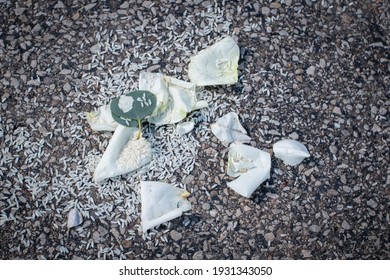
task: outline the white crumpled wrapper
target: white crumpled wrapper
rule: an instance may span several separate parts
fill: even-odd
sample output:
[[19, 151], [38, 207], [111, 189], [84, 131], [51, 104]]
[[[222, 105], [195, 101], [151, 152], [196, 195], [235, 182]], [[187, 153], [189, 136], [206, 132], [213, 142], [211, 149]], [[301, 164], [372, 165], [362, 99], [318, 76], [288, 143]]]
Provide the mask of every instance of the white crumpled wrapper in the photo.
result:
[[[134, 140], [137, 136], [138, 132], [138, 128], [128, 127], [118, 125], [100, 161], [95, 170], [94, 174], [94, 178], [95, 182], [99, 183], [105, 179], [121, 175], [133, 171], [150, 162], [152, 158], [151, 149], [150, 150], [146, 148], [141, 150], [135, 145], [134, 153], [139, 156], [131, 157], [136, 159], [135, 161], [128, 164], [120, 164], [124, 159], [120, 157], [124, 149], [128, 149], [127, 145], [128, 145], [130, 141], [147, 141], [144, 139]], [[144, 145], [140, 147], [144, 147]]]
[[220, 140], [225, 147], [228, 147], [230, 143], [234, 142], [239, 143], [245, 143], [250, 141], [251, 139], [247, 134], [246, 130], [244, 128], [241, 124], [239, 120], [238, 116], [235, 112], [231, 112], [218, 119], [217, 119], [215, 123], [211, 124], [211, 130], [214, 135]]
[[148, 181], [140, 181], [141, 189], [141, 211], [142, 229], [145, 233], [147, 230], [178, 217], [182, 215], [183, 212], [191, 209], [191, 204], [186, 198], [190, 195], [187, 191], [183, 189], [175, 187], [167, 183]]
[[310, 155], [306, 147], [301, 143], [295, 140], [291, 139], [286, 139], [276, 142], [273, 146], [273, 151], [275, 155], [276, 158], [282, 159], [284, 163], [288, 165], [295, 166], [301, 163], [305, 158], [310, 157]]
[[270, 178], [271, 161], [271, 157], [269, 153], [250, 146], [249, 145], [232, 143], [229, 148], [227, 174], [230, 176], [239, 178], [227, 183], [227, 186], [231, 188], [238, 193], [249, 198], [254, 191], [266, 180]]

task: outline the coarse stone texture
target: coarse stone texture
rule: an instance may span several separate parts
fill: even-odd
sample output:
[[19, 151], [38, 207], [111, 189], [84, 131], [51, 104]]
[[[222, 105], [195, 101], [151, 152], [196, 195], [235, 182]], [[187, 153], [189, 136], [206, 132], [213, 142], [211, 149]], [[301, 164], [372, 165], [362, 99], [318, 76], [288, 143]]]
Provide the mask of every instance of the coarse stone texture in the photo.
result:
[[[6, 0], [0, 2], [0, 173], [0, 259], [390, 259], [390, 180], [389, 165], [390, 143], [390, 21], [388, 1], [332, 1], [244, 1], [239, 5], [234, 1], [71, 1], [36, 1]], [[249, 145], [266, 150], [272, 149], [272, 144], [284, 138], [296, 139], [306, 145], [311, 155], [296, 167], [287, 166], [273, 156], [271, 178], [246, 199], [226, 186], [233, 178], [226, 175], [227, 150], [208, 130], [190, 132], [199, 142], [195, 168], [184, 176], [184, 169], [165, 180], [171, 183], [185, 184], [191, 195], [192, 209], [180, 217], [162, 225], [145, 237], [140, 230], [139, 203], [133, 211], [129, 206], [134, 188], [125, 189], [126, 201], [108, 195], [90, 181], [72, 181], [71, 177], [61, 177], [56, 174], [75, 175], [77, 167], [88, 168], [84, 154], [90, 152], [98, 154], [106, 147], [111, 134], [92, 132], [83, 113], [93, 110], [100, 94], [117, 96], [115, 81], [106, 87], [98, 80], [92, 84], [86, 77], [120, 76], [115, 72], [128, 57], [129, 87], [136, 83], [141, 70], [157, 71], [188, 81], [187, 70], [190, 57], [228, 34], [234, 37], [240, 47], [239, 82], [230, 86], [206, 87], [215, 98], [215, 111], [205, 123], [213, 123], [215, 119], [231, 111], [236, 112], [252, 140]], [[84, 211], [84, 224], [69, 231], [66, 227], [67, 214], [75, 204]], [[89, 187], [88, 197], [78, 197], [80, 190]], [[126, 226], [119, 221], [121, 214], [129, 217]], [[120, 45], [126, 51], [114, 51]], [[112, 50], [102, 54], [108, 45]], [[97, 208], [86, 208], [93, 203]]]

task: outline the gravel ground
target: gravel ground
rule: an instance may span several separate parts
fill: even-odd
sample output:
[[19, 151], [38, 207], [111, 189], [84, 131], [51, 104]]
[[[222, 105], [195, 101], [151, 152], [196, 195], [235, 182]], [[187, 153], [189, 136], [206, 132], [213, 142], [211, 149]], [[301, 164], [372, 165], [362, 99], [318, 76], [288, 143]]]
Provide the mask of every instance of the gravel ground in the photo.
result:
[[[237, 1], [112, 1], [18, 1], [0, 0], [0, 83], [1, 101], [0, 120], [1, 176], [0, 255], [2, 259], [324, 259], [390, 259], [390, 173], [389, 169], [390, 51], [390, 6], [386, 0], [348, 1], [325, 0]], [[197, 121], [197, 129], [179, 140], [195, 147], [181, 150], [190, 154], [185, 160], [188, 168], [162, 166], [159, 171], [133, 174], [111, 180], [102, 186], [92, 183], [91, 171], [107, 145], [111, 134], [93, 132], [86, 122], [84, 113], [104, 104], [127, 88], [136, 88], [140, 71], [155, 71], [188, 81], [187, 66], [191, 56], [229, 34], [240, 45], [239, 82], [232, 86], [206, 87], [201, 93], [209, 100], [210, 108], [190, 115]], [[248, 199], [227, 188], [225, 147], [211, 134], [209, 126], [216, 118], [232, 111], [237, 112], [252, 141], [250, 145], [266, 150], [272, 149], [272, 144], [283, 138], [296, 139], [306, 145], [312, 156], [296, 167], [290, 167], [273, 157], [271, 178]], [[169, 182], [187, 188], [191, 193], [192, 211], [144, 235], [140, 231], [138, 178]], [[74, 206], [81, 210], [84, 220], [83, 225], [67, 231], [67, 214]], [[162, 145], [173, 142], [172, 127], [145, 127], [146, 132], [161, 134]], [[178, 155], [166, 155], [172, 161]]]

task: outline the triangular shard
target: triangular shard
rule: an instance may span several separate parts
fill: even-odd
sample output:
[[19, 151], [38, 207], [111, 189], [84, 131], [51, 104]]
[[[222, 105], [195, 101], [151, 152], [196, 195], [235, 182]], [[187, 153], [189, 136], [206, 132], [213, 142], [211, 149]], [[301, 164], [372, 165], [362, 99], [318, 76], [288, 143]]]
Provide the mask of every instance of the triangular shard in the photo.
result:
[[70, 210], [69, 214], [68, 212], [67, 228], [69, 229], [75, 227], [79, 225], [83, 222], [83, 220], [82, 216], [78, 210], [74, 208], [75, 209]]

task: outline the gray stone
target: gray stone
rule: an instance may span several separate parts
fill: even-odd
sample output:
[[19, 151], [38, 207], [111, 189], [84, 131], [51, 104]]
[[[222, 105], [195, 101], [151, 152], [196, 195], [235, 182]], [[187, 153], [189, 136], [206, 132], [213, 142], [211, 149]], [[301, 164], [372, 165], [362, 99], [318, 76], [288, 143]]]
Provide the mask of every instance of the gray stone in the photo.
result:
[[210, 208], [210, 204], [208, 203], [203, 203], [202, 205], [202, 209], [205, 210], [209, 210]]
[[342, 228], [346, 230], [350, 230], [351, 228], [351, 227], [348, 222], [344, 220], [342, 223]]
[[310, 67], [306, 69], [306, 73], [309, 75], [311, 75], [311, 76], [315, 74], [315, 66], [310, 66]]
[[18, 16], [22, 15], [26, 9], [24, 8], [16, 8], [15, 10], [14, 8], [15, 15]]
[[110, 230], [111, 234], [115, 237], [115, 239], [119, 240], [121, 236], [120, 235], [119, 231], [115, 228], [113, 228]]
[[317, 225], [314, 225], [310, 226], [309, 230], [313, 232], [317, 233], [321, 231], [321, 226]]
[[307, 250], [302, 250], [302, 254], [304, 258], [309, 258], [313, 255], [311, 255], [311, 251]]
[[176, 230], [172, 230], [170, 233], [171, 238], [175, 241], [177, 242], [178, 241], [181, 239], [182, 239], [182, 233], [177, 232]]
[[189, 184], [193, 182], [194, 180], [194, 176], [192, 175], [188, 175], [183, 181], [184, 184]]
[[266, 233], [264, 236], [265, 240], [269, 241], [270, 242], [274, 240], [275, 238], [274, 234], [272, 232], [270, 233]]
[[262, 9], [262, 14], [264, 15], [268, 15], [270, 12], [270, 8], [266, 6], [263, 6]]
[[202, 260], [204, 259], [204, 255], [203, 251], [198, 251], [195, 253], [194, 254], [192, 258], [194, 260]]
[[84, 7], [85, 11], [88, 11], [92, 9], [96, 6], [97, 3], [91, 3], [89, 4]]
[[54, 9], [65, 9], [66, 7], [62, 1], [58, 1], [56, 5], [55, 4]]
[[371, 207], [372, 208], [376, 208], [378, 205], [379, 204], [372, 199], [371, 199], [367, 201], [367, 205]]
[[279, 9], [281, 6], [282, 5], [278, 2], [273, 2], [270, 4], [270, 8], [273, 9]]
[[69, 83], [65, 83], [67, 84], [64, 84], [63, 89], [64, 91], [69, 92], [71, 89], [71, 85]]
[[67, 69], [64, 69], [59, 73], [62, 74], [66, 75], [71, 73], [71, 70]]

